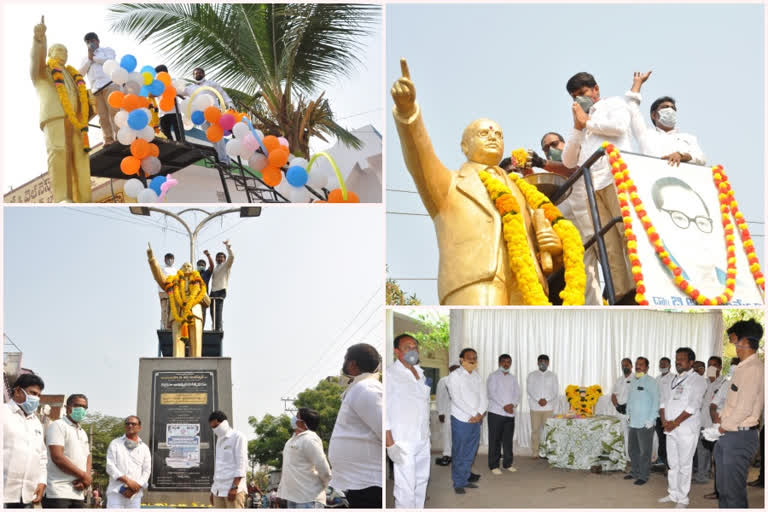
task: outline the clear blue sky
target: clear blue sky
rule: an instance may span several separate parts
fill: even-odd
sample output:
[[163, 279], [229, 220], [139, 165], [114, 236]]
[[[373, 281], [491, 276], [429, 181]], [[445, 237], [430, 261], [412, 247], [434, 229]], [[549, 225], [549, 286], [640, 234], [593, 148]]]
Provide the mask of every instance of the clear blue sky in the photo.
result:
[[[230, 239], [235, 255], [224, 311], [224, 356], [232, 357], [234, 425], [251, 435], [247, 417], [282, 413], [281, 397], [292, 396], [329, 375], [339, 375], [347, 347], [360, 341], [372, 344], [382, 351], [384, 334], [383, 289], [383, 212], [380, 206], [304, 208], [264, 207], [261, 218], [241, 219], [234, 213], [203, 228], [198, 258], [206, 247], [213, 254], [225, 250], [222, 241]], [[47, 394], [86, 393], [92, 410], [123, 417], [135, 411], [139, 357], [157, 357], [158, 291], [145, 256], [148, 241], [160, 261], [166, 252], [175, 253], [177, 265], [186, 261], [189, 252], [187, 238], [174, 231], [181, 228], [171, 218], [167, 223], [156, 213], [151, 218], [131, 216], [126, 208], [10, 207], [4, 208], [4, 332], [24, 351], [23, 365], [39, 373], [45, 380]]]
[[[760, 5], [708, 5], [704, 4], [642, 5], [571, 4], [405, 5], [387, 5], [386, 15], [387, 145], [387, 212], [426, 213], [417, 194], [391, 191], [416, 189], [405, 167], [391, 112], [393, 103], [388, 89], [400, 75], [399, 57], [407, 57], [416, 92], [436, 153], [449, 168], [457, 169], [465, 159], [459, 147], [462, 130], [471, 120], [487, 116], [502, 124], [506, 153], [519, 146], [540, 150], [540, 138], [548, 131], [557, 131], [568, 137], [572, 129], [571, 100], [565, 89], [566, 80], [578, 71], [588, 71], [596, 77], [603, 97], [622, 95], [630, 88], [633, 71], [654, 71], [644, 88], [641, 109], [646, 115], [652, 100], [667, 94], [677, 99], [679, 130], [696, 135], [710, 165], [722, 164], [729, 176], [746, 219], [762, 223], [749, 225], [753, 235], [763, 235], [764, 175], [764, 7]], [[413, 281], [402, 278], [436, 278], [438, 255], [432, 222], [428, 216], [387, 214], [387, 258], [389, 276], [398, 279], [404, 290], [416, 293], [424, 304], [437, 304], [436, 280]], [[763, 238], [755, 236], [759, 258], [764, 263]]]

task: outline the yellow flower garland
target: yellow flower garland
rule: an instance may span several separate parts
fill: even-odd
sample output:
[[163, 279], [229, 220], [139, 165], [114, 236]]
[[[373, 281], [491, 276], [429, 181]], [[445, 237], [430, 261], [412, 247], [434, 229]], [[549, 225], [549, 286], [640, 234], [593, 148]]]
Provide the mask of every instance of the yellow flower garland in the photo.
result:
[[572, 410], [578, 414], [585, 417], [592, 417], [594, 414], [594, 407], [602, 394], [602, 388], [598, 385], [594, 385], [587, 388], [583, 388], [575, 385], [569, 385], [564, 392]]
[[66, 89], [64, 79], [64, 72], [61, 65], [57, 59], [49, 59], [46, 64], [51, 72], [53, 81], [63, 109], [68, 119], [74, 128], [81, 132], [83, 141], [84, 152], [88, 153], [91, 150], [88, 135], [88, 121], [90, 105], [88, 99], [88, 95], [84, 79], [77, 69], [71, 66], [66, 66], [66, 70], [71, 74], [78, 88], [79, 102], [81, 108], [80, 119], [78, 119], [69, 100]]
[[[206, 293], [206, 287], [198, 271], [194, 271], [187, 276], [180, 269], [176, 275], [168, 276], [165, 285], [165, 290], [168, 294], [170, 307], [171, 312], [175, 321], [181, 325], [181, 339], [188, 342], [189, 336], [189, 327], [195, 318], [192, 312], [192, 308], [203, 300]], [[188, 286], [185, 286], [185, 281], [188, 281]]]

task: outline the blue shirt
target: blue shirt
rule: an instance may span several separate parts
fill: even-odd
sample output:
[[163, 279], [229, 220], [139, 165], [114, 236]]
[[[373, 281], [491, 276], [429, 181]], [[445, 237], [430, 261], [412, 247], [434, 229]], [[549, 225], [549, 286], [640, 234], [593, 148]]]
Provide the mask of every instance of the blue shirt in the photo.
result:
[[627, 413], [629, 420], [629, 426], [632, 428], [644, 428], [649, 424], [654, 424], [659, 412], [659, 398], [657, 384], [655, 379], [646, 374], [642, 378], [633, 380], [630, 386], [630, 390], [629, 397], [627, 401]]

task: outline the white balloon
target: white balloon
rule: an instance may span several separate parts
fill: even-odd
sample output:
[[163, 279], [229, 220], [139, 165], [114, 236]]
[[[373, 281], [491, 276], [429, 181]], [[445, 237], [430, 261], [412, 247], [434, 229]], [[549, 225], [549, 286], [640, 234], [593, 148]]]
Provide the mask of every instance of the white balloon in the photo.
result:
[[253, 153], [254, 149], [247, 146], [241, 142], [241, 147], [239, 155], [243, 161], [247, 161]]
[[240, 123], [235, 124], [232, 130], [236, 138], [241, 139], [245, 137], [250, 131], [247, 125], [242, 122], [238, 122]]
[[274, 187], [276, 191], [286, 197], [286, 199], [290, 200], [290, 192], [293, 187], [288, 183], [287, 179], [283, 179], [276, 187]]
[[309, 198], [309, 193], [305, 187], [301, 187], [297, 188], [291, 186], [288, 194], [288, 198], [292, 202], [299, 203], [303, 203], [308, 202]]
[[194, 99], [192, 105], [192, 111], [198, 110], [203, 111], [208, 107], [214, 105], [214, 100], [212, 96], [208, 94], [204, 93], [199, 93]]
[[123, 87], [126, 94], [133, 94], [138, 95], [141, 89], [141, 85], [138, 83], [133, 81], [129, 81], [125, 83]]
[[137, 135], [135, 131], [127, 126], [118, 129], [117, 138], [120, 143], [124, 145], [129, 145], [136, 139]]
[[327, 186], [328, 182], [328, 177], [324, 174], [318, 170], [314, 170], [308, 173], [308, 185], [314, 188], [321, 188]]
[[140, 191], [137, 197], [137, 201], [140, 203], [154, 203], [158, 201], [158, 196], [155, 191], [149, 188], [147, 188], [141, 191]]
[[127, 126], [127, 121], [129, 113], [124, 110], [119, 110], [115, 115], [114, 120], [116, 125], [120, 128]]
[[226, 143], [226, 153], [233, 158], [235, 158], [240, 155], [242, 149], [242, 145], [240, 141], [235, 139], [233, 139]]
[[308, 162], [306, 159], [299, 157], [293, 157], [293, 158], [289, 160], [289, 162], [288, 167], [299, 166], [304, 168], [305, 169], [307, 168]]
[[176, 80], [172, 80], [172, 84], [175, 89], [176, 89], [178, 93], [181, 93], [186, 87], [186, 82], [180, 79], [174, 79]]
[[149, 142], [151, 142], [155, 138], [155, 134], [154, 129], [148, 125], [138, 132], [137, 131], [137, 136]]
[[134, 178], [127, 181], [124, 186], [124, 191], [125, 195], [129, 197], [136, 198], [145, 187], [141, 181], [135, 178]]
[[111, 74], [112, 81], [119, 85], [123, 84], [127, 82], [129, 77], [129, 73], [125, 69], [121, 67], [117, 67]]
[[161, 170], [162, 164], [159, 158], [152, 156], [148, 156], [141, 160], [141, 168], [150, 176], [157, 174]]
[[114, 71], [119, 67], [120, 67], [118, 62], [117, 61], [113, 59], [108, 59], [110, 60], [106, 60], [103, 64], [103, 69], [104, 73], [108, 76], [111, 76]]
[[259, 153], [255, 153], [249, 157], [248, 162], [249, 167], [256, 171], [260, 171], [266, 167], [267, 163], [267, 158], [263, 154]]

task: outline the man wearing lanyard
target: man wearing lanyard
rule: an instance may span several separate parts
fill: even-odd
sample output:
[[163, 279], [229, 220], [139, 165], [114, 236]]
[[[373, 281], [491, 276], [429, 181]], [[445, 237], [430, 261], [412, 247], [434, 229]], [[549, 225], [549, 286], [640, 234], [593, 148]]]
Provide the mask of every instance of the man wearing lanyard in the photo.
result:
[[716, 479], [720, 508], [748, 508], [746, 488], [747, 476], [750, 463], [759, 446], [758, 431], [760, 418], [764, 405], [764, 366], [756, 354], [763, 331], [762, 326], [754, 320], [738, 321], [727, 330], [730, 342], [735, 345], [740, 361], [734, 372], [721, 416], [719, 431], [722, 434], [715, 447]]
[[708, 381], [693, 371], [693, 364], [696, 359], [694, 351], [684, 346], [676, 351], [676, 367], [678, 375], [671, 380], [669, 389], [663, 396], [660, 412], [664, 433], [667, 437], [667, 452], [669, 468], [668, 475], [668, 495], [657, 500], [661, 503], [675, 502], [677, 508], [686, 508], [689, 503], [688, 494], [690, 490], [693, 461], [693, 455], [696, 448], [701, 421], [700, 414], [701, 405]]
[[394, 492], [395, 508], [424, 509], [426, 490], [430, 472], [430, 431], [429, 426], [430, 404], [430, 387], [427, 383], [422, 368], [418, 365], [419, 359], [418, 342], [409, 334], [401, 334], [394, 339], [394, 350], [397, 360], [388, 367], [386, 375], [386, 410], [385, 429], [387, 452], [394, 465]]
[[499, 460], [502, 454], [501, 450], [503, 445], [503, 468], [510, 472], [517, 471], [513, 466], [513, 442], [515, 426], [515, 413], [520, 401], [520, 389], [517, 377], [510, 372], [512, 358], [507, 354], [502, 354], [498, 359], [499, 369], [490, 374], [487, 380], [488, 412], [489, 460], [489, 467], [492, 473], [500, 476], [502, 472], [499, 468]]
[[105, 146], [114, 143], [118, 128], [113, 120], [118, 110], [109, 105], [108, 98], [110, 93], [121, 90], [103, 70], [103, 64], [108, 60], [116, 60], [116, 54], [113, 49], [106, 47], [101, 47], [97, 34], [90, 32], [83, 37], [88, 49], [88, 57], [84, 59], [79, 69], [80, 74], [87, 76], [89, 82], [95, 98], [97, 111], [103, 135]]

